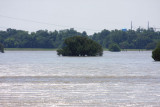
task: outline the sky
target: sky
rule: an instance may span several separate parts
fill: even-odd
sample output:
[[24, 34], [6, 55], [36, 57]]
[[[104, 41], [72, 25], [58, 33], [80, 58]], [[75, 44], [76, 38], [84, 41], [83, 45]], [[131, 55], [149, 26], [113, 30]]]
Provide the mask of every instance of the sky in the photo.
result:
[[96, 32], [99, 32], [104, 29], [110, 30], [119, 29], [119, 30], [124, 28], [129, 29], [131, 28], [131, 21], [135, 30], [140, 27], [147, 29], [148, 23], [149, 20], [149, 27], [160, 28], [160, 0], [0, 0], [0, 30], [4, 30], [7, 28], [12, 28], [22, 30], [31, 31], [29, 32], [40, 30], [45, 30], [45, 29], [50, 31], [68, 29], [73, 28], [80, 32], [85, 31], [90, 35]]

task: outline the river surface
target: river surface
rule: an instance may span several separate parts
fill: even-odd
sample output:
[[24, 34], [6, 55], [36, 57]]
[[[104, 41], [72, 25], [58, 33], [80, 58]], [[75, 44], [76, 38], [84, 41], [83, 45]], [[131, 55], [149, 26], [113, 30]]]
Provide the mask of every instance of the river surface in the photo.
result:
[[112, 52], [104, 51], [104, 55], [101, 57], [67, 57], [57, 56], [56, 51], [7, 51], [3, 54], [0, 53], [0, 107], [64, 107], [68, 106], [77, 107], [160, 107], [160, 62], [155, 62], [151, 57], [151, 51], [138, 51], [116, 52]]

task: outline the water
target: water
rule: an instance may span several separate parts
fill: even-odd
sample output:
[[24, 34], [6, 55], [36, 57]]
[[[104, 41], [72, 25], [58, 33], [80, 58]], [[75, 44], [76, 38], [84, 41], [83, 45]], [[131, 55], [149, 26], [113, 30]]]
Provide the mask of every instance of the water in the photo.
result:
[[28, 107], [59, 107], [63, 106], [90, 107], [100, 107], [98, 106], [107, 107], [115, 107], [119, 106], [132, 107], [141, 107], [145, 106], [149, 107], [153, 106], [155, 107], [159, 107], [160, 103], [160, 62], [155, 62], [151, 57], [151, 51], [146, 51], [140, 52], [136, 51], [120, 52], [116, 53], [105, 51], [103, 57], [61, 57], [57, 56], [55, 51], [8, 51], [4, 54], [0, 54], [0, 106], [5, 107], [21, 107], [19, 106]]

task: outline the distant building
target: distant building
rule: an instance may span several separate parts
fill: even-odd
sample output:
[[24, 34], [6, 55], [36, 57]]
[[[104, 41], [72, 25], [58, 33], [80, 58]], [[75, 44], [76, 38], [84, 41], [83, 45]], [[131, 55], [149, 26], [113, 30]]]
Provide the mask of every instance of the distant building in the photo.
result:
[[128, 30], [124, 28], [124, 29], [121, 30], [125, 32]]

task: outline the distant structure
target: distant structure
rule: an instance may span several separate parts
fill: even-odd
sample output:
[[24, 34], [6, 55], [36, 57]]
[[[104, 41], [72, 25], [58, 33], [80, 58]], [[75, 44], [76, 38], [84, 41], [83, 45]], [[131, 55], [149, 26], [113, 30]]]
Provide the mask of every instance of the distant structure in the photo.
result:
[[151, 25], [150, 24], [148, 20], [148, 27], [147, 25], [149, 31], [151, 28], [153, 28], [154, 31], [158, 31], [156, 30], [160, 31], [160, 28], [153, 27], [155, 28], [149, 26]]
[[125, 28], [123, 29], [121, 30], [125, 32], [128, 30]]
[[131, 22], [131, 31], [132, 29], [132, 20]]

